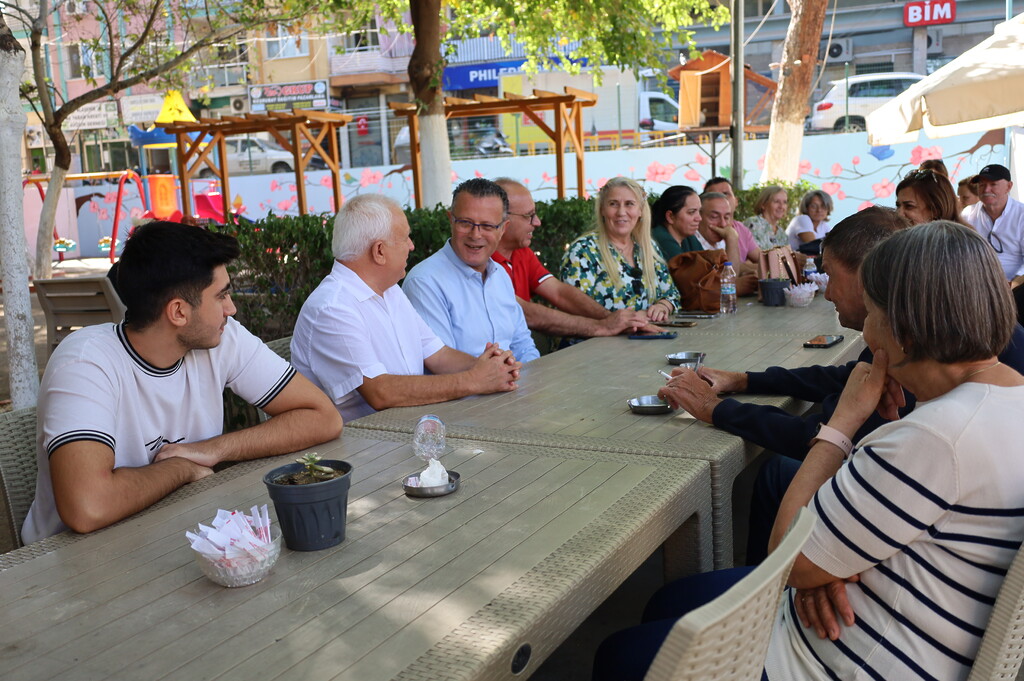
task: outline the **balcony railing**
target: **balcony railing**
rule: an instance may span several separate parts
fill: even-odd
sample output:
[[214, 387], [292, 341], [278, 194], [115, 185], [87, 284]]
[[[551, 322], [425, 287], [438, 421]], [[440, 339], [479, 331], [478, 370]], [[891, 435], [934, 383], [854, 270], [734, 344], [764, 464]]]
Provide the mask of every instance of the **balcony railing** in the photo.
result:
[[247, 84], [248, 63], [230, 63], [210, 65], [197, 69], [193, 76], [192, 84], [194, 88], [204, 87], [223, 87]]

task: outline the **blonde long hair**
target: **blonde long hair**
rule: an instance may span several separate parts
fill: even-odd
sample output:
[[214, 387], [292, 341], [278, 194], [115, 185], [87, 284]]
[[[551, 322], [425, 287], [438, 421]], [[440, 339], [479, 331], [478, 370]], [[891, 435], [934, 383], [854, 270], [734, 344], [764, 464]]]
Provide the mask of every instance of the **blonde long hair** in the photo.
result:
[[602, 265], [614, 287], [619, 288], [623, 284], [618, 262], [613, 254], [602, 212], [603, 207], [611, 190], [620, 187], [625, 187], [631, 190], [636, 197], [641, 209], [641, 216], [631, 232], [632, 239], [639, 245], [641, 255], [639, 262], [642, 272], [642, 279], [645, 289], [654, 295], [657, 290], [657, 279], [655, 269], [655, 262], [664, 262], [654, 247], [651, 232], [651, 211], [644, 191], [634, 180], [619, 176], [607, 181], [600, 191], [595, 205], [595, 232]]

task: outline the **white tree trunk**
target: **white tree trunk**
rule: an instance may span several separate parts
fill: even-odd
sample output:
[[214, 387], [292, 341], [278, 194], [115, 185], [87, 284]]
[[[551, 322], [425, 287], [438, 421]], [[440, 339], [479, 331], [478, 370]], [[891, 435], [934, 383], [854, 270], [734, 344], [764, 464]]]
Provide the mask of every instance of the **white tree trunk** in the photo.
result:
[[0, 28], [5, 34], [0, 40], [0, 93], [7, 93], [0, 96], [0, 271], [3, 281], [4, 323], [7, 335], [11, 398], [15, 410], [36, 405], [39, 383], [34, 344], [34, 329], [28, 281], [29, 270], [26, 258], [27, 245], [25, 239], [21, 176], [21, 147], [27, 118], [21, 107], [18, 92], [25, 65], [25, 52], [19, 48], [14, 50], [6, 43], [8, 39], [16, 45], [7, 27]]
[[764, 166], [760, 182], [764, 184], [774, 181], [795, 182], [799, 180], [799, 165], [804, 131], [802, 123], [796, 123], [789, 121], [777, 121], [772, 124], [769, 146], [766, 152]]
[[419, 115], [421, 143], [421, 158], [422, 162], [421, 175], [423, 187], [423, 208], [433, 208], [439, 203], [447, 207], [450, 206], [452, 189], [452, 169], [447, 126], [445, 116], [440, 115]]
[[40, 212], [37, 237], [34, 275], [35, 279], [50, 279], [52, 272], [52, 262], [53, 230], [56, 223], [56, 215], [57, 207], [68, 171], [55, 165], [52, 170], [50, 178], [45, 188], [45, 198]]

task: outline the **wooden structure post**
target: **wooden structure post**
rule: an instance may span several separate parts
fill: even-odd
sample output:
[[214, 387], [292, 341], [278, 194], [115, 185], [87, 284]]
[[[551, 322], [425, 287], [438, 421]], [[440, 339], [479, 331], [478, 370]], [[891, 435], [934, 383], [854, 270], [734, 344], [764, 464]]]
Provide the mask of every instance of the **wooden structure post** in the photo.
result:
[[[582, 117], [582, 108], [594, 106], [597, 102], [597, 95], [566, 86], [564, 95], [536, 89], [530, 96], [508, 93], [502, 98], [477, 94], [473, 100], [445, 97], [445, 119], [514, 113], [518, 113], [529, 119], [552, 140], [555, 148], [557, 197], [565, 198], [564, 158], [566, 142], [576, 155], [576, 164], [578, 196], [583, 197], [585, 193], [584, 180], [584, 155]], [[390, 106], [397, 116], [406, 116], [410, 137], [411, 165], [416, 208], [422, 208], [422, 171], [420, 139], [416, 104], [391, 102]], [[553, 126], [549, 126], [539, 114], [547, 111], [554, 112]]]
[[[261, 132], [269, 132], [282, 148], [292, 153], [299, 214], [307, 214], [306, 188], [303, 177], [307, 167], [314, 154], [318, 154], [332, 172], [332, 188], [336, 210], [340, 207], [342, 199], [340, 183], [340, 151], [336, 133], [353, 119], [350, 115], [308, 110], [295, 110], [290, 112], [269, 112], [265, 114], [247, 114], [241, 117], [228, 116], [217, 119], [201, 119], [194, 123], [173, 123], [162, 126], [167, 132], [175, 134], [183, 214], [191, 217], [193, 207], [192, 203], [191, 180], [204, 168], [208, 168], [221, 183], [224, 218], [230, 214], [229, 172], [223, 166], [227, 151], [225, 137]], [[214, 147], [218, 151], [216, 161], [212, 152]], [[290, 133], [291, 139], [284, 135], [285, 130]]]

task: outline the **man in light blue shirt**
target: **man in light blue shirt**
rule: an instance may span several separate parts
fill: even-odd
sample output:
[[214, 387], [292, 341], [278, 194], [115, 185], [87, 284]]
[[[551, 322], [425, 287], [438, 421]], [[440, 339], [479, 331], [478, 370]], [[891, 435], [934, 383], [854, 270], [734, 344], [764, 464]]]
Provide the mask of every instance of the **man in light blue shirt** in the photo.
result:
[[498, 245], [507, 222], [509, 206], [507, 195], [500, 186], [486, 179], [476, 178], [464, 182], [456, 188], [449, 216], [452, 226], [452, 236], [443, 248], [414, 267], [405, 278], [402, 289], [420, 315], [447, 346], [475, 355], [482, 353], [489, 341], [511, 350], [519, 361], [528, 362], [539, 356], [520, 306], [516, 301], [510, 277], [490, 258]]

